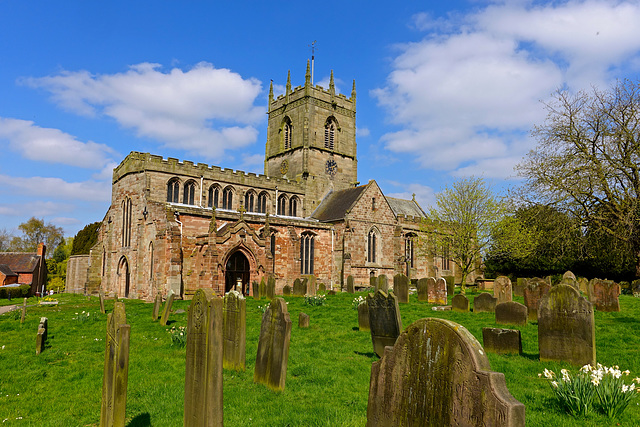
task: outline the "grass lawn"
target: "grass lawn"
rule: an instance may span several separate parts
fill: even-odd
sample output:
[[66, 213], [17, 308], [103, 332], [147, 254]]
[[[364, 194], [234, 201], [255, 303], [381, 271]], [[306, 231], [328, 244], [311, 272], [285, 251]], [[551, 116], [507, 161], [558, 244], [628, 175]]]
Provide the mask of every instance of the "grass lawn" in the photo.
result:
[[[252, 382], [262, 311], [257, 307], [268, 302], [247, 298], [246, 372], [224, 371], [224, 423], [229, 426], [365, 426], [371, 362], [376, 360], [369, 333], [358, 331], [357, 312], [351, 306], [355, 296], [346, 293], [328, 297], [324, 306], [315, 307], [304, 305], [304, 298], [287, 297], [288, 309], [293, 323], [285, 392], [277, 393]], [[25, 323], [20, 324], [20, 309], [0, 316], [0, 421], [5, 425], [34, 426], [91, 426], [99, 424], [107, 315], [99, 313], [99, 298], [64, 294], [56, 296], [59, 306], [29, 307]], [[131, 327], [129, 379], [127, 401], [127, 422], [129, 426], [182, 426], [184, 390], [185, 349], [172, 346], [167, 329], [172, 326], [187, 326], [187, 313], [172, 314], [167, 328], [151, 320], [153, 304], [134, 300], [125, 300], [128, 323]], [[523, 356], [505, 356], [488, 354], [492, 369], [505, 374], [507, 386], [514, 397], [526, 406], [527, 426], [597, 426], [640, 425], [640, 399], [635, 400], [619, 420], [611, 420], [597, 413], [586, 419], [573, 419], [559, 408], [546, 381], [537, 377], [545, 369], [576, 368], [560, 363], [542, 363], [538, 361], [537, 324], [522, 326]], [[622, 370], [629, 369], [632, 377], [640, 376], [640, 298], [620, 296], [620, 313], [595, 313], [597, 361], [607, 366], [619, 365]], [[404, 328], [422, 317], [439, 317], [462, 324], [482, 343], [482, 327], [497, 327], [492, 313], [433, 312], [430, 305], [418, 302], [414, 294], [409, 303], [400, 305]], [[41, 315], [49, 318], [49, 335], [42, 355], [35, 356], [36, 331]], [[299, 329], [297, 324], [300, 311], [310, 315], [310, 328]], [[174, 301], [173, 309], [187, 309], [190, 301]], [[112, 311], [113, 301], [107, 299], [106, 310]], [[27, 305], [36, 304], [35, 298], [30, 298]], [[476, 294], [467, 292], [471, 302]], [[13, 303], [20, 305], [22, 300], [14, 299]]]

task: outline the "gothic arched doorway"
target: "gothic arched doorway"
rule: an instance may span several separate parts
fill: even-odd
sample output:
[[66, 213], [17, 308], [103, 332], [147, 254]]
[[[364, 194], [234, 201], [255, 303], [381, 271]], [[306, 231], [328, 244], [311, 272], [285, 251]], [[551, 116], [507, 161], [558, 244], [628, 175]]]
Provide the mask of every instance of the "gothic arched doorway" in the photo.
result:
[[250, 282], [250, 263], [246, 256], [242, 252], [238, 250], [231, 255], [226, 263], [225, 276], [225, 293], [229, 291], [239, 284], [240, 289], [238, 290], [245, 296], [247, 293], [248, 286]]
[[127, 259], [123, 256], [120, 260], [118, 264], [117, 277], [118, 282], [117, 285], [117, 291], [120, 295], [124, 295], [124, 299], [129, 297], [130, 279], [129, 269]]

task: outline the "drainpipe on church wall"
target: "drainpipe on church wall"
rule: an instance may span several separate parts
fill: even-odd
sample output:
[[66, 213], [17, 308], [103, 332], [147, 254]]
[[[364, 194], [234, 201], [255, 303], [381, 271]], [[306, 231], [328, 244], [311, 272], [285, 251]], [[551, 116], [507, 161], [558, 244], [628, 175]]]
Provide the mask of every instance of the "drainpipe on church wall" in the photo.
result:
[[202, 203], [203, 184], [203, 176], [201, 176], [200, 181], [200, 197], [199, 204], [201, 208], [204, 207]]

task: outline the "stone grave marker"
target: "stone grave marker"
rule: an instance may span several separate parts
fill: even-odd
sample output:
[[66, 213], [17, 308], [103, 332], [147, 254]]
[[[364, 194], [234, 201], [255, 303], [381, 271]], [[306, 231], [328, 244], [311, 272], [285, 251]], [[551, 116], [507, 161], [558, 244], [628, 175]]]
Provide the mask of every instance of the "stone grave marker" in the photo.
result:
[[354, 280], [353, 276], [349, 275], [347, 278], [347, 292], [353, 294], [355, 293]]
[[369, 318], [369, 307], [366, 300], [358, 305], [357, 309], [358, 313], [358, 322], [360, 331], [370, 331]]
[[320, 283], [318, 287], [318, 293], [326, 293], [326, 285], [324, 283]]
[[370, 288], [375, 292], [376, 289], [377, 291], [378, 281], [378, 280], [376, 276], [370, 276], [369, 278], [370, 284]]
[[456, 294], [452, 299], [452, 310], [458, 312], [468, 312], [469, 310], [469, 302], [466, 296], [461, 294]]
[[298, 297], [306, 295], [306, 287], [304, 287], [302, 280], [298, 278], [296, 278], [294, 282], [293, 289], [293, 296], [298, 296]]
[[252, 297], [255, 299], [260, 299], [260, 286], [258, 282], [257, 281], [253, 281], [252, 284]]
[[386, 293], [390, 292], [389, 291], [388, 280], [386, 275], [382, 274], [383, 275], [378, 276], [378, 285], [376, 290], [381, 290]]
[[402, 323], [397, 299], [392, 291], [388, 294], [383, 291], [379, 290], [374, 294], [369, 294], [366, 299], [368, 307], [369, 317], [369, 325], [371, 333], [373, 348], [376, 353], [380, 358], [383, 355], [385, 346], [393, 346], [402, 329]]
[[299, 315], [299, 322], [298, 324], [299, 328], [308, 328], [309, 326], [309, 315], [305, 314], [307, 313], [300, 312]]
[[[420, 302], [428, 302], [428, 283], [431, 278], [420, 278], [416, 286], [417, 290], [418, 300]], [[435, 287], [435, 282], [434, 285]]]
[[544, 279], [536, 278], [528, 280], [523, 293], [525, 306], [527, 307], [529, 321], [536, 322], [538, 319], [538, 310], [541, 297], [548, 293], [551, 288]]
[[289, 346], [292, 325], [285, 301], [281, 298], [274, 298], [263, 315], [256, 359], [254, 375], [254, 382], [264, 384], [269, 388], [276, 391], [283, 391], [285, 387], [288, 360]]
[[578, 366], [590, 364], [594, 367], [596, 362], [595, 329], [593, 305], [583, 297], [581, 297], [576, 289], [567, 285], [560, 284], [552, 287], [548, 293], [541, 298], [538, 311], [538, 337], [540, 361], [565, 361]]
[[216, 296], [212, 289], [197, 289], [189, 307], [187, 333], [185, 379], [184, 404], [184, 426], [192, 426], [223, 425], [223, 350], [224, 346], [223, 331], [223, 299]]
[[39, 327], [44, 329], [44, 340], [46, 341], [48, 337], [48, 318], [46, 317], [41, 317]]
[[500, 276], [495, 279], [494, 284], [494, 297], [497, 298], [497, 304], [512, 301], [512, 287], [511, 282], [509, 278], [505, 276]]
[[579, 277], [577, 281], [578, 281], [578, 287], [581, 292], [585, 294], [588, 294], [588, 286], [589, 280], [583, 277]]
[[126, 324], [126, 315], [124, 302], [114, 302], [113, 312], [108, 314], [105, 350], [100, 427], [125, 426], [126, 401], [128, 380], [130, 325]]
[[285, 285], [283, 288], [283, 296], [291, 296], [291, 287], [289, 285]]
[[563, 275], [562, 279], [569, 279], [575, 281], [577, 281], [577, 279], [575, 275], [570, 271], [566, 271]]
[[162, 300], [160, 293], [157, 293], [154, 302], [153, 310], [152, 315], [152, 321], [154, 322], [158, 320], [159, 313]]
[[620, 312], [619, 300], [620, 290], [620, 285], [610, 280], [592, 279], [589, 283], [588, 290], [589, 290], [588, 294], [590, 302], [595, 306], [596, 310], [606, 312]]
[[104, 292], [102, 291], [99, 292], [99, 297], [100, 309], [101, 313], [105, 314], [106, 313], [105, 306], [105, 299]]
[[579, 291], [579, 286], [577, 280], [576, 280], [569, 277], [562, 279], [559, 284], [569, 285]]
[[36, 340], [36, 355], [40, 354], [44, 350], [45, 346], [45, 342], [47, 338], [48, 324], [48, 319], [45, 317], [41, 317], [40, 322], [37, 333]]
[[455, 289], [455, 277], [450, 275], [446, 276], [443, 276], [446, 282], [447, 286], [447, 294], [450, 295], [454, 295]]
[[519, 330], [496, 328], [482, 328], [483, 338], [483, 344], [485, 351], [494, 353], [505, 354], [522, 354], [522, 348], [521, 333]]
[[633, 295], [637, 293], [640, 293], [640, 279], [636, 279], [631, 282], [630, 291], [631, 289], [631, 294]]
[[316, 276], [312, 274], [308, 276], [307, 285], [307, 294], [310, 295], [316, 295], [317, 293], [317, 281]]
[[512, 291], [513, 295], [518, 296], [523, 296], [524, 287], [526, 286], [526, 279], [524, 278], [517, 278], [515, 283], [512, 287]]
[[21, 311], [21, 324], [23, 324], [25, 320], [26, 315], [27, 299], [28, 298], [24, 298], [23, 301], [23, 303]]
[[169, 316], [171, 312], [172, 304], [174, 299], [174, 295], [173, 290], [171, 290], [163, 308], [162, 314], [161, 318], [160, 323], [162, 326], [166, 326]]
[[442, 278], [435, 279], [435, 287], [429, 295], [429, 302], [436, 304], [443, 305], [447, 304], [447, 285], [446, 280]]
[[509, 301], [502, 303], [498, 303], [495, 308], [495, 321], [499, 324], [517, 325], [526, 326], [528, 319], [528, 311], [526, 306], [514, 301]]
[[525, 425], [525, 407], [510, 394], [506, 386], [504, 374], [492, 371], [487, 357], [480, 344], [462, 325], [446, 320], [426, 317], [415, 322], [402, 333], [393, 347], [386, 347], [383, 359], [372, 363], [367, 413], [367, 427], [388, 426], [491, 426], [512, 427]]
[[264, 275], [261, 279], [259, 286], [259, 299], [266, 297], [267, 293], [267, 287]]
[[497, 303], [497, 299], [487, 292], [483, 292], [478, 295], [474, 298], [473, 307], [473, 313], [486, 312], [495, 312], [496, 305]]
[[269, 301], [276, 297], [275, 296], [275, 290], [276, 280], [274, 276], [270, 275], [269, 275], [267, 279], [266, 293], [266, 297]]
[[408, 277], [403, 274], [398, 274], [393, 277], [394, 283], [394, 289], [393, 291], [397, 298], [399, 303], [409, 303], [409, 281]]
[[223, 344], [224, 348], [223, 367], [230, 370], [245, 371], [246, 343], [246, 299], [238, 291], [230, 291], [225, 295], [223, 303]]

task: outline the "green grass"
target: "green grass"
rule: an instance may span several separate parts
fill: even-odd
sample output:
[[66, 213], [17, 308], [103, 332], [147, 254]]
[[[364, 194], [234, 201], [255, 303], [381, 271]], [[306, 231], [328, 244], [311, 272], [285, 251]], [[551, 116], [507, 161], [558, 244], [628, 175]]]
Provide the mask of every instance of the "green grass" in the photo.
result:
[[[229, 426], [365, 426], [371, 362], [377, 360], [372, 349], [370, 334], [357, 330], [357, 311], [352, 308], [352, 299], [358, 295], [340, 294], [328, 297], [324, 306], [307, 306], [302, 298], [286, 297], [293, 324], [285, 392], [278, 393], [253, 383], [253, 372], [262, 312], [257, 308], [266, 302], [247, 298], [247, 370], [243, 372], [224, 371], [224, 421]], [[0, 421], [7, 420], [1, 425], [66, 426], [97, 426], [99, 421], [106, 326], [106, 315], [100, 313], [98, 299], [74, 295], [58, 295], [59, 306], [30, 307], [24, 325], [13, 312], [0, 316], [0, 361]], [[131, 342], [127, 410], [127, 421], [130, 426], [174, 426], [182, 424], [184, 388], [185, 349], [173, 346], [167, 329], [172, 326], [186, 326], [186, 313], [172, 314], [167, 328], [151, 321], [152, 304], [126, 299], [127, 320], [131, 327]], [[492, 369], [505, 374], [507, 385], [514, 397], [526, 405], [527, 426], [595, 426], [640, 425], [640, 408], [635, 401], [620, 419], [612, 420], [597, 414], [587, 419], [574, 419], [562, 412], [553, 399], [553, 394], [546, 381], [536, 376], [546, 367], [557, 372], [568, 365], [560, 363], [542, 363], [538, 361], [537, 324], [521, 327], [524, 353], [521, 357], [489, 354]], [[631, 370], [631, 376], [640, 376], [640, 298], [620, 296], [621, 313], [596, 313], [597, 362]], [[482, 342], [482, 327], [497, 327], [492, 313], [468, 313], [436, 312], [412, 295], [410, 304], [400, 304], [404, 328], [419, 318], [430, 316], [445, 318], [461, 324]], [[36, 330], [41, 316], [49, 317], [49, 335], [44, 353], [35, 356]], [[298, 313], [302, 311], [310, 315], [310, 328], [297, 328]], [[174, 301], [174, 309], [187, 309], [189, 301]], [[106, 309], [111, 312], [113, 301], [106, 301]], [[468, 293], [471, 301], [475, 293]], [[33, 297], [27, 304], [35, 304]]]

